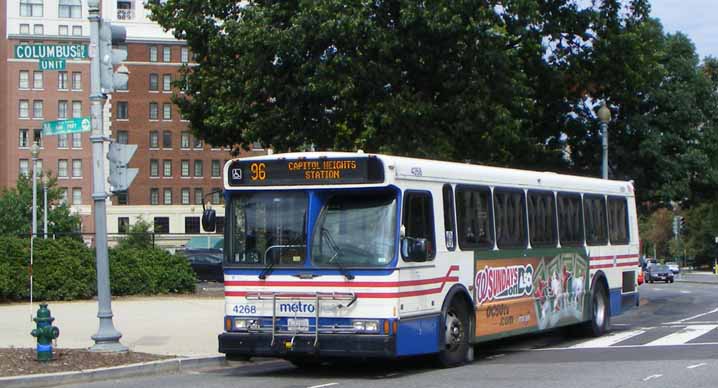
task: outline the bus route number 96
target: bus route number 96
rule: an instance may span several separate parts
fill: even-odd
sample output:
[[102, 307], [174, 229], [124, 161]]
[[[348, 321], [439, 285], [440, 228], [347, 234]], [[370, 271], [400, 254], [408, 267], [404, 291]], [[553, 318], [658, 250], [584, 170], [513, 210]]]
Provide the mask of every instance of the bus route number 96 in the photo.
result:
[[266, 167], [265, 163], [252, 163], [250, 166], [251, 176], [251, 180], [256, 181], [258, 180], [263, 181], [266, 179]]
[[232, 308], [233, 313], [238, 314], [255, 314], [257, 313], [257, 309], [255, 305], [234, 305], [233, 310]]

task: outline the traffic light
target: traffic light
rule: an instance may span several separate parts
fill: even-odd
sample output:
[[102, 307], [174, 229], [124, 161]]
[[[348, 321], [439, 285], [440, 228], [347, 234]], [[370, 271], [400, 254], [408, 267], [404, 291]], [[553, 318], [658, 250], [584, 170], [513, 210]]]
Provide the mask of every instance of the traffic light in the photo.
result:
[[125, 192], [136, 176], [138, 172], [138, 168], [128, 168], [129, 161], [137, 149], [137, 145], [131, 145], [116, 143], [110, 143], [107, 157], [109, 161], [109, 174], [108, 181], [111, 186], [111, 192], [116, 193], [121, 192]]
[[[111, 22], [103, 19], [100, 23], [99, 36], [100, 76], [101, 92], [104, 94], [112, 93], [115, 89], [125, 89], [128, 81], [128, 76], [129, 72], [126, 66], [119, 64], [128, 58], [125, 50], [113, 49], [111, 46], [124, 43], [126, 39], [126, 31], [125, 27], [111, 25]], [[120, 65], [115, 73], [114, 69], [116, 65]]]
[[679, 234], [683, 234], [685, 231], [685, 226], [686, 228], [685, 221], [685, 220], [683, 216], [678, 216], [678, 230]]

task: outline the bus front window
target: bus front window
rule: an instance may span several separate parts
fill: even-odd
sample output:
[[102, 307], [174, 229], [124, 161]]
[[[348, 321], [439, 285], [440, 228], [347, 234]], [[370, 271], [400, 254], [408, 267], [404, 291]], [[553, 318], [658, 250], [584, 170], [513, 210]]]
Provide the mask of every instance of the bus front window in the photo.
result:
[[264, 266], [269, 264], [280, 265], [300, 265], [304, 263], [306, 248], [306, 230], [307, 194], [303, 192], [251, 192], [241, 194], [232, 198], [232, 215], [233, 219], [231, 245], [231, 254], [227, 256], [227, 264]]
[[331, 265], [352, 267], [373, 266], [384, 266], [390, 263], [394, 255], [395, 249], [396, 223], [396, 194], [392, 192], [379, 192], [360, 194], [336, 194], [329, 198], [322, 209], [313, 231], [311, 250], [314, 264], [321, 266]]

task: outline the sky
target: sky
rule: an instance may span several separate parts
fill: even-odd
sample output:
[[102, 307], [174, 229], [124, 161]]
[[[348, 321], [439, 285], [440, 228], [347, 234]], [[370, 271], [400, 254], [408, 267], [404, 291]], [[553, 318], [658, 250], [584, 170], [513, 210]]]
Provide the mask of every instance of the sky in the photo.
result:
[[707, 56], [712, 56], [718, 58], [718, 0], [651, 0], [652, 9], [651, 13], [653, 17], [660, 19], [664, 27], [664, 31], [668, 33], [682, 32], [692, 40], [701, 59]]

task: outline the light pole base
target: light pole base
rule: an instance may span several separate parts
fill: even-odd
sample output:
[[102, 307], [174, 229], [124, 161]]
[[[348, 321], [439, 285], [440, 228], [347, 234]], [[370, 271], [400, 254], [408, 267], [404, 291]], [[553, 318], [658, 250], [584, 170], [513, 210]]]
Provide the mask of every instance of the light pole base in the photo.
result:
[[88, 349], [92, 352], [119, 353], [127, 352], [129, 348], [119, 342], [122, 334], [114, 328], [111, 319], [101, 319], [100, 327], [97, 333], [91, 337], [95, 341], [95, 345]]
[[89, 348], [89, 352], [106, 353], [125, 353], [129, 351], [128, 347], [120, 343], [119, 340], [113, 341], [99, 341], [95, 338], [96, 344]]

